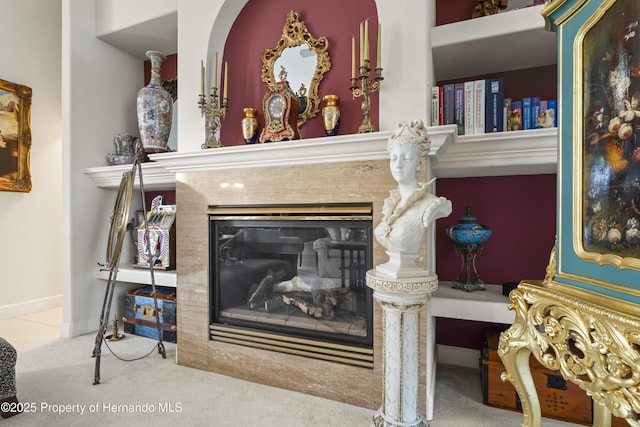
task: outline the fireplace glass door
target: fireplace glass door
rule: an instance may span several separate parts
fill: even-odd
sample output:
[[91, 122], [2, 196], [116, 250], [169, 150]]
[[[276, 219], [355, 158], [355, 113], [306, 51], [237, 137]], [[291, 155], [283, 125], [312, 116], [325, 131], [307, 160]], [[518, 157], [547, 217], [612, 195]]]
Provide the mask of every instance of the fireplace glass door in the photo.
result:
[[372, 293], [365, 283], [365, 272], [372, 267], [372, 226], [370, 205], [350, 205], [290, 206], [219, 206], [209, 208], [210, 230], [211, 339], [334, 360], [365, 366], [372, 362]]

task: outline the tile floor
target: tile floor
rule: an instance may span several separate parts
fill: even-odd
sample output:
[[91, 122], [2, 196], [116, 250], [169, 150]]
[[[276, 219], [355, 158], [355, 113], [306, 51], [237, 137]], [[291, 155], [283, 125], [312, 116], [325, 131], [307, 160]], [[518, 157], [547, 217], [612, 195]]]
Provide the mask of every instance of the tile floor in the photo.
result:
[[0, 335], [14, 346], [18, 352], [24, 352], [47, 344], [54, 341], [60, 337], [60, 327], [62, 320], [62, 307], [58, 307], [43, 311], [17, 317], [0, 320]]

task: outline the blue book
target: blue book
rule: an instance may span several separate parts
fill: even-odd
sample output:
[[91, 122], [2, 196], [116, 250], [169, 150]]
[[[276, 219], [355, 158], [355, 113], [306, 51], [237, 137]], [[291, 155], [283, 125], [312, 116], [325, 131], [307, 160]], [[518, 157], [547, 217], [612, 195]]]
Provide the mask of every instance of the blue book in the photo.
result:
[[456, 83], [454, 87], [455, 107], [455, 113], [454, 111], [455, 119], [455, 123], [458, 129], [458, 135], [464, 135], [465, 133], [464, 108], [465, 109], [464, 87], [464, 83]]
[[532, 129], [535, 129], [539, 127], [538, 122], [540, 118], [541, 109], [540, 106], [540, 101], [541, 103], [540, 97], [533, 97], [531, 98], [532, 102], [532, 112], [531, 121], [530, 125]]
[[522, 129], [525, 130], [532, 129], [532, 99], [528, 97], [522, 99]]
[[454, 84], [445, 84], [444, 87], [444, 124], [455, 124], [455, 103]]
[[548, 103], [547, 112], [548, 110], [547, 116], [553, 115], [553, 127], [557, 127], [557, 119], [558, 115], [557, 106], [557, 101], [555, 100], [549, 100]]
[[485, 110], [485, 133], [496, 132], [502, 132], [504, 129], [504, 123], [503, 119], [504, 115], [503, 103], [504, 91], [504, 84], [502, 78], [486, 79]]

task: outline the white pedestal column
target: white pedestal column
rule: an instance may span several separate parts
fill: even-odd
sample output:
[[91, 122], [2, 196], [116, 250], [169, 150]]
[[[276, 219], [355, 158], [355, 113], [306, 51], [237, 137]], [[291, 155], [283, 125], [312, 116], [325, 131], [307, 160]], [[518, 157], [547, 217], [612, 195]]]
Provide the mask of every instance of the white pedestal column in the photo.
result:
[[418, 390], [420, 374], [419, 363], [420, 314], [428, 300], [430, 293], [436, 290], [438, 286], [437, 275], [430, 274], [425, 270], [425, 275], [420, 277], [396, 278], [388, 276], [375, 270], [369, 270], [366, 277], [367, 285], [374, 290], [374, 297], [381, 306], [383, 311], [383, 394], [382, 406], [376, 413], [373, 420], [376, 427], [428, 427], [427, 421], [418, 409], [419, 395]]

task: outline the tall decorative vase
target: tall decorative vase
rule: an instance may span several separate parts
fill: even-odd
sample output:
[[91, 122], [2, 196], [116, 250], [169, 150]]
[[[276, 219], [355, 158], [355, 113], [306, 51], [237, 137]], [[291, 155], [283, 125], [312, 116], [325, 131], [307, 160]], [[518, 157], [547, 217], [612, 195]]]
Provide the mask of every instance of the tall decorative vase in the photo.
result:
[[257, 109], [248, 107], [243, 109], [245, 116], [241, 122], [243, 138], [246, 144], [255, 144], [258, 134], [258, 120], [256, 116], [257, 112]]
[[333, 136], [337, 135], [339, 129], [340, 123], [340, 109], [338, 105], [339, 96], [335, 95], [327, 95], [322, 99], [326, 102], [326, 106], [322, 109], [323, 123], [324, 128], [326, 136]]
[[157, 51], [147, 51], [146, 55], [151, 61], [151, 78], [149, 84], [138, 91], [137, 102], [137, 114], [139, 131], [145, 153], [155, 153], [168, 151], [168, 143], [172, 120], [173, 100], [171, 94], [161, 85], [161, 76], [160, 72], [162, 62], [166, 59], [165, 55]]

